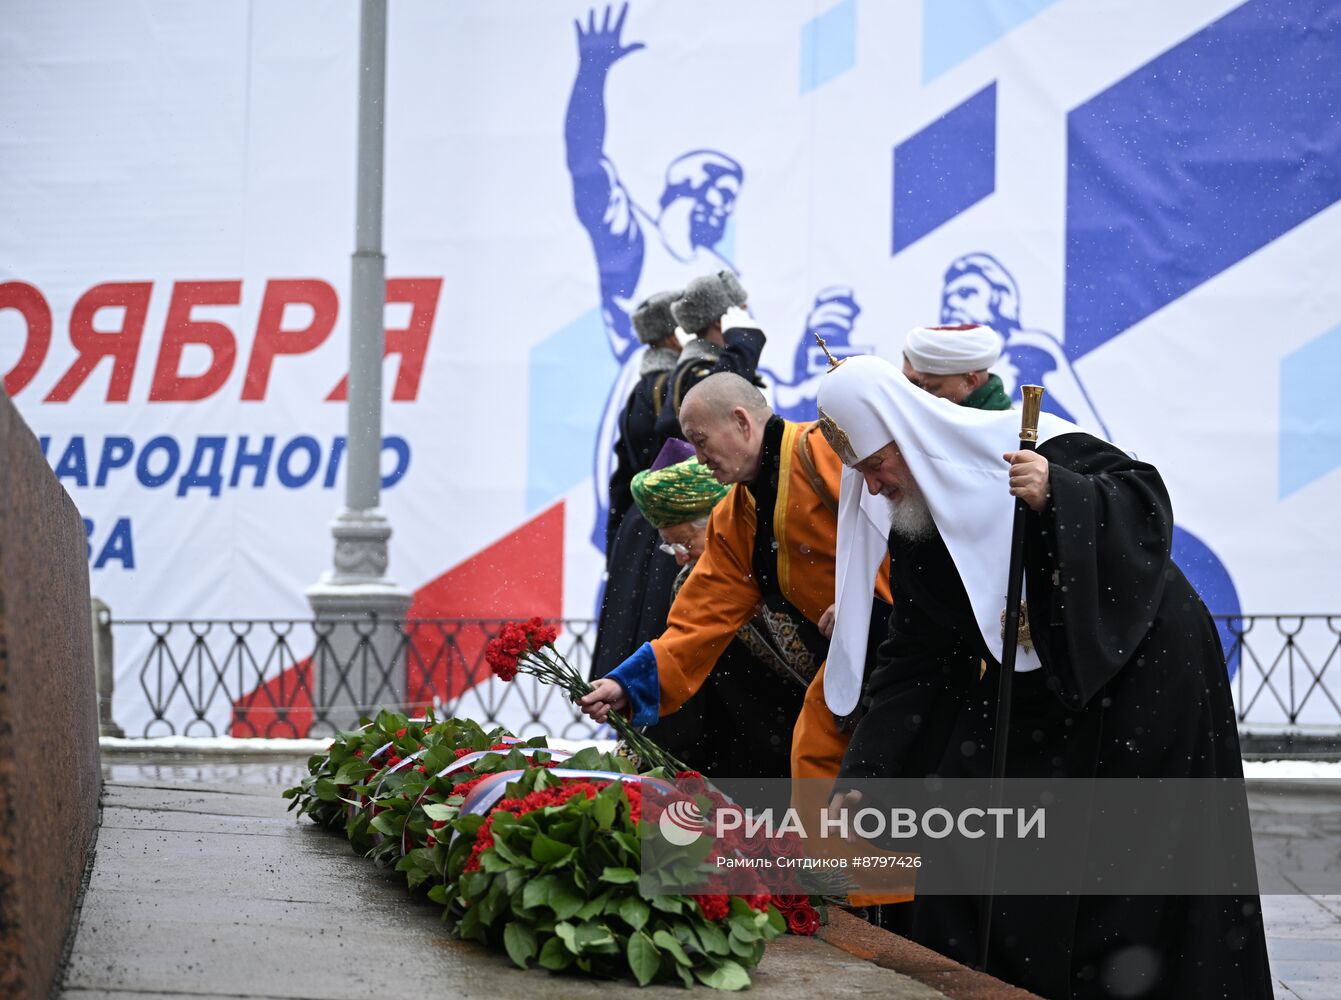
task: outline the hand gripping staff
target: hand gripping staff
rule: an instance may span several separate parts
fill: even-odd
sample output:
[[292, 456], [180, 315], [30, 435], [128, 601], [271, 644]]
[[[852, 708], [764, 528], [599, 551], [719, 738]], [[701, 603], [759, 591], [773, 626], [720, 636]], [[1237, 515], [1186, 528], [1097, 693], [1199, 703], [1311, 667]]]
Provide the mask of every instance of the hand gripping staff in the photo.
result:
[[[1026, 517], [1028, 508], [1024, 500], [1016, 497], [1005, 606], [1005, 620], [994, 734], [990, 797], [992, 808], [1000, 807], [1004, 794], [1012, 687], [1019, 636]], [[981, 902], [980, 968], [986, 971], [988, 958], [997, 856], [997, 841], [992, 837], [987, 844], [986, 880], [987, 892]], [[1039, 417], [1044, 390], [1042, 386], [1026, 385], [1021, 387], [1022, 411], [1019, 450], [1036, 451]]]

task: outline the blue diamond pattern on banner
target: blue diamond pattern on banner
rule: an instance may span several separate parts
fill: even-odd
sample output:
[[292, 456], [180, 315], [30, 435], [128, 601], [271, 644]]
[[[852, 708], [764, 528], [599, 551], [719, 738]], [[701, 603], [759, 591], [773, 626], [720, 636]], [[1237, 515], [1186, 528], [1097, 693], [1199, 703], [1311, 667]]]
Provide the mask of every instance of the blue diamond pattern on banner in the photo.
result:
[[1341, 5], [1309, 0], [1251, 0], [1069, 113], [1068, 151], [1065, 345], [1074, 360], [1248, 256], [1341, 198]]
[[612, 357], [600, 309], [593, 309], [533, 346], [528, 358], [528, 422], [526, 504], [528, 513], [535, 512], [592, 474], [592, 443], [596, 437], [606, 401], [619, 370]]
[[856, 24], [857, 0], [843, 0], [836, 5], [805, 23], [801, 31], [800, 76], [800, 93], [804, 94], [819, 87], [852, 68], [856, 62]]
[[1341, 466], [1341, 411], [1336, 404], [1337, 375], [1341, 372], [1341, 326], [1337, 326], [1283, 358], [1280, 363], [1279, 396], [1279, 498], [1288, 496]]
[[996, 128], [996, 86], [994, 82], [895, 147], [893, 161], [893, 229], [892, 254], [896, 254], [995, 191]]
[[1058, 0], [922, 0], [922, 83], [927, 83], [970, 57], [1045, 9], [1055, 4]]

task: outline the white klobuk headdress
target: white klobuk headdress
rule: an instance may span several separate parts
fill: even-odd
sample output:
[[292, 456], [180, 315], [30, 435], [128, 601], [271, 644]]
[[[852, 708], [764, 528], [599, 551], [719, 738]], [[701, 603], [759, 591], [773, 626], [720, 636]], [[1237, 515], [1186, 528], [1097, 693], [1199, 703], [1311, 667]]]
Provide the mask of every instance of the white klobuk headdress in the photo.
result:
[[[915, 387], [895, 365], [874, 356], [847, 358], [821, 380], [818, 396], [821, 429], [844, 463], [838, 511], [835, 595], [836, 621], [825, 671], [825, 700], [837, 715], [849, 715], [857, 705], [864, 669], [875, 578], [886, 550], [892, 515], [888, 499], [870, 494], [860, 473], [849, 467], [896, 441], [963, 581], [979, 629], [990, 653], [1000, 659], [1015, 498], [1010, 495], [1005, 452], [1020, 450], [1020, 412], [986, 411], [958, 405]], [[1040, 415], [1038, 442], [1081, 429], [1050, 414]], [[1033, 649], [1018, 648], [1016, 671], [1033, 670], [1041, 665]]]

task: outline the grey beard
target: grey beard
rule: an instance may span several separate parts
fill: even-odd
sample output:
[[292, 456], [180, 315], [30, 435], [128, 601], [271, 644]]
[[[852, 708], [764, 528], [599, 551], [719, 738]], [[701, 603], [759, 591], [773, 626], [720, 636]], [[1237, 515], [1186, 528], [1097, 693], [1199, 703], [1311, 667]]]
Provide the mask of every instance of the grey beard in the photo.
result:
[[891, 531], [907, 541], [918, 542], [930, 539], [936, 532], [934, 520], [924, 496], [919, 494], [907, 494], [900, 500], [887, 499], [891, 510]]

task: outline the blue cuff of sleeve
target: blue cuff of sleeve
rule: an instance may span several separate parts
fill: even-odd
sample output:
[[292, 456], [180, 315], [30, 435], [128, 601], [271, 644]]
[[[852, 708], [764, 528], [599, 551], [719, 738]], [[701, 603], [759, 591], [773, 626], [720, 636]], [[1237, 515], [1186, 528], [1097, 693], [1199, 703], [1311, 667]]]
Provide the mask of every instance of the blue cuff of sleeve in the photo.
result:
[[660, 686], [655, 653], [650, 643], [644, 643], [638, 650], [606, 676], [619, 683], [630, 700], [632, 711], [631, 723], [638, 726], [648, 726], [656, 724], [660, 717]]

